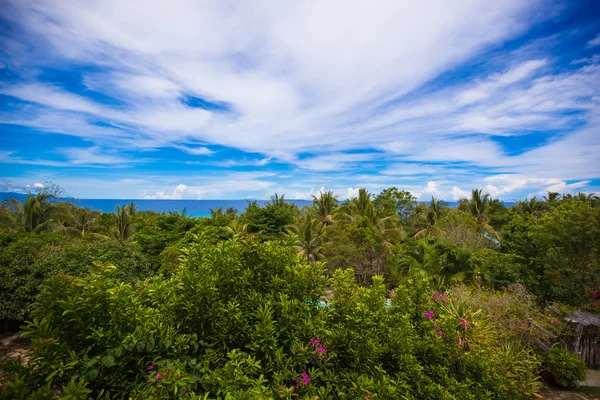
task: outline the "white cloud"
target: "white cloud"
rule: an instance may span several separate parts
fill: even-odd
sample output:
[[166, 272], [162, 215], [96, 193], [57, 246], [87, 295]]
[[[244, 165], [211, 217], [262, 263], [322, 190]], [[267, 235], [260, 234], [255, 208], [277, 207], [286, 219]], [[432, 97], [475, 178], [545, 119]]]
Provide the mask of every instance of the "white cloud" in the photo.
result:
[[355, 188], [349, 187], [347, 190], [346, 198], [350, 199], [358, 197], [359, 192], [359, 188], [353, 189]]
[[[159, 2], [135, 1], [124, 7], [119, 2], [14, 2], [7, 9], [5, 17], [23, 26], [22, 51], [12, 51], [24, 79], [0, 85], [0, 93], [31, 104], [0, 113], [0, 122], [31, 127], [38, 130], [81, 137], [94, 144], [88, 149], [58, 149], [67, 161], [28, 159], [5, 152], [0, 157], [5, 162], [60, 167], [129, 165], [125, 152], [171, 146], [191, 155], [208, 156], [188, 163], [226, 167], [247, 166], [265, 167], [273, 161], [295, 164], [294, 180], [308, 171], [321, 180], [290, 191], [300, 196], [307, 187], [334, 187], [351, 196], [362, 183], [376, 189], [388, 184], [405, 185], [420, 195], [454, 196], [460, 193], [452, 190], [484, 183], [499, 196], [575, 181], [580, 182], [600, 177], [597, 156], [600, 152], [600, 100], [600, 59], [591, 57], [566, 70], [553, 64], [556, 58], [531, 44], [487, 61], [471, 77], [430, 89], [426, 85], [446, 71], [474, 62], [474, 57], [515, 37], [556, 10], [550, 1], [427, 1], [418, 3], [387, 1], [370, 4], [311, 1], [284, 5], [276, 1], [202, 4], [192, 1]], [[265, 176], [242, 178], [226, 176], [189, 183], [181, 196], [212, 197], [235, 196], [242, 191], [270, 190], [280, 183]], [[37, 81], [35, 71], [56, 61], [94, 66], [82, 76], [85, 90], [72, 93], [57, 85]], [[532, 131], [548, 135], [522, 154], [502, 146], [498, 136], [525, 135]], [[207, 145], [229, 146], [259, 155], [256, 159], [221, 160]], [[172, 196], [176, 179], [147, 189], [151, 196]], [[192, 96], [223, 109], [190, 107], [183, 100]], [[361, 172], [383, 160], [389, 166], [378, 169], [382, 176]], [[512, 180], [483, 181], [485, 175], [521, 176]], [[412, 178], [429, 174], [427, 187]], [[369, 177], [349, 176], [341, 173], [359, 172]], [[462, 177], [467, 169], [477, 176]], [[115, 99], [106, 103], [92, 99]], [[335, 178], [316, 173], [338, 174]]]
[[33, 186], [35, 188], [44, 188], [45, 186], [41, 183], [34, 183]]
[[596, 35], [596, 37], [588, 42], [587, 45], [590, 47], [600, 46], [600, 33]]
[[[7, 16], [20, 23], [32, 34], [38, 34], [50, 43], [45, 53], [58, 53], [59, 57], [101, 66], [111, 72], [86, 74], [84, 81], [89, 89], [123, 100], [127, 104], [116, 106], [100, 105], [55, 87], [39, 83], [19, 84], [2, 88], [4, 93], [57, 110], [88, 114], [88, 118], [108, 119], [143, 132], [158, 146], [191, 138], [208, 143], [219, 144], [263, 153], [274, 157], [316, 147], [315, 143], [340, 149], [353, 148], [366, 143], [377, 144], [380, 140], [373, 132], [348, 131], [348, 122], [371, 112], [386, 101], [409, 92], [448, 68], [463, 62], [484, 48], [516, 35], [541, 14], [531, 15], [540, 0], [526, 3], [514, 0], [501, 4], [466, 0], [458, 2], [430, 1], [425, 4], [402, 4], [392, 1], [379, 3], [377, 7], [355, 4], [351, 6], [341, 1], [300, 3], [284, 6], [276, 2], [252, 2], [232, 6], [224, 3], [204, 4], [181, 0], [173, 4], [133, 2], [126, 8], [110, 3], [82, 3], [67, 6], [57, 0], [40, 3], [13, 3]], [[232, 113], [221, 114], [185, 106], [179, 101], [183, 94], [229, 105]], [[506, 86], [540, 67], [542, 60], [533, 60], [490, 79]], [[305, 166], [322, 170], [329, 165], [315, 160]]]
[[312, 200], [314, 195], [315, 196], [319, 197], [319, 193], [324, 193], [325, 191], [324, 187], [321, 187], [320, 189], [316, 191], [312, 187], [309, 191], [305, 192], [296, 192], [290, 196], [291, 199], [302, 200]]
[[173, 147], [175, 147], [180, 150], [193, 155], [210, 155], [215, 153], [207, 147], [190, 147], [181, 145], [177, 145]]
[[470, 192], [463, 190], [456, 186], [453, 186], [450, 195], [453, 200], [459, 200], [463, 198], [468, 198], [470, 194]]

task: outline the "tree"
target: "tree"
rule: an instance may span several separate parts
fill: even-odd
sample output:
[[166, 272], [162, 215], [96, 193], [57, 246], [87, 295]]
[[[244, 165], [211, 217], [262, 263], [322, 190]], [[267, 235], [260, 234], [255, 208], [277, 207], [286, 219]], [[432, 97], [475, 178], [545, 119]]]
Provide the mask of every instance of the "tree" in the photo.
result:
[[289, 230], [292, 235], [299, 250], [299, 254], [307, 258], [311, 262], [313, 263], [322, 258], [320, 251], [320, 247], [322, 239], [321, 231], [320, 227], [321, 221], [312, 217], [312, 215], [307, 213], [298, 218], [297, 222], [291, 226]]
[[247, 234], [248, 228], [248, 224], [241, 223], [239, 219], [234, 219], [229, 225], [225, 227], [225, 228], [235, 236], [244, 236]]
[[3, 204], [14, 213], [15, 219], [27, 232], [38, 233], [45, 230], [51, 230], [57, 227], [59, 223], [57, 218], [62, 211], [61, 207], [55, 204], [55, 198], [52, 192], [41, 191], [34, 195], [30, 192], [24, 202], [13, 199], [6, 200]]
[[533, 215], [538, 216], [542, 213], [544, 208], [544, 204], [538, 200], [539, 199], [535, 196], [530, 199], [527, 198], [523, 201], [517, 201], [516, 206], [517, 210], [521, 213], [525, 213]]
[[88, 208], [80, 208], [73, 205], [65, 206], [65, 214], [66, 216], [64, 224], [64, 229], [67, 233], [76, 235], [84, 238], [88, 235], [100, 235], [91, 231], [99, 217], [101, 213], [99, 211], [95, 211]]
[[425, 207], [424, 211], [426, 223], [426, 227], [415, 234], [414, 238], [418, 239], [430, 236], [436, 236], [445, 237], [445, 232], [436, 224], [441, 217], [446, 208], [445, 204], [442, 200], [432, 197], [430, 205]]
[[592, 207], [588, 202], [578, 201], [570, 201], [553, 208], [538, 218], [532, 226], [529, 234], [532, 243], [532, 247], [538, 250], [537, 260], [539, 275], [541, 279], [540, 290], [545, 298], [567, 302], [578, 306], [590, 300], [588, 292], [595, 292], [600, 286], [600, 212]]
[[546, 203], [550, 204], [548, 205], [553, 205], [558, 203], [561, 199], [561, 195], [557, 192], [554, 192], [548, 191], [546, 195], [543, 197]]
[[261, 207], [255, 202], [249, 203], [244, 214], [239, 219], [242, 224], [247, 224], [248, 233], [254, 234], [262, 240], [273, 240], [282, 239], [286, 234], [286, 230], [293, 222], [298, 211], [297, 207], [293, 204], [282, 201], [280, 196], [274, 203], [267, 203], [265, 207]]
[[488, 224], [490, 211], [491, 211], [491, 196], [487, 193], [483, 194], [481, 189], [474, 189], [471, 193], [471, 199], [461, 199], [461, 209], [467, 209], [476, 219], [481, 229], [497, 238], [499, 237], [496, 231]]
[[334, 217], [334, 213], [338, 203], [337, 196], [331, 190], [326, 192], [319, 192], [319, 197], [313, 195], [313, 205], [317, 219], [318, 219], [323, 227], [329, 226], [333, 224], [335, 220]]
[[416, 197], [413, 196], [411, 192], [404, 190], [399, 190], [395, 187], [391, 187], [383, 190], [374, 200], [376, 208], [381, 209], [386, 214], [397, 213], [403, 222], [415, 212], [416, 204]]
[[277, 193], [274, 193], [271, 197], [271, 204], [278, 206], [283, 206], [286, 204], [285, 195], [283, 194], [281, 195]]
[[121, 242], [124, 243], [130, 240], [135, 231], [135, 227], [132, 221], [132, 214], [134, 214], [136, 209], [133, 203], [129, 205], [121, 206], [117, 205], [114, 214], [114, 219], [116, 228], [115, 231], [117, 239]]

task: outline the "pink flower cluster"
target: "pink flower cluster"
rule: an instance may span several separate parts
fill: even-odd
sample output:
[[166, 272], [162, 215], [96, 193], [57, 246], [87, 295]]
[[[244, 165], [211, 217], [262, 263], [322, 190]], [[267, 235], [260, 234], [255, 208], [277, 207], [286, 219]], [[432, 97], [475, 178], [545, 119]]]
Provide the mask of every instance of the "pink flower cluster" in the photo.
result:
[[456, 326], [461, 325], [465, 330], [470, 327], [470, 325], [467, 319], [465, 318], [460, 318], [460, 321], [456, 324], [458, 325]]
[[60, 389], [56, 384], [52, 384], [52, 389], [55, 389], [55, 392], [57, 396], [61, 396], [62, 395], [62, 391]]
[[559, 320], [557, 319], [555, 319], [551, 322], [556, 325], [557, 324], [559, 324]]
[[427, 311], [423, 313], [423, 316], [428, 319], [433, 319], [435, 317], [435, 313], [432, 311]]
[[445, 302], [447, 301], [447, 299], [444, 295], [437, 291], [436, 290], [433, 294], [432, 300], [434, 301], [438, 301]]
[[320, 343], [321, 339], [318, 337], [319, 338], [314, 338], [310, 340], [311, 344], [314, 349], [313, 353], [318, 355], [323, 359], [325, 359], [325, 354], [327, 353], [327, 349]]
[[308, 385], [310, 381], [310, 377], [306, 371], [305, 369], [301, 375], [300, 379], [298, 378], [294, 378], [293, 380], [295, 384], [295, 389], [298, 390], [301, 383], [303, 386], [307, 386]]
[[[148, 371], [152, 371], [154, 368], [154, 366], [152, 365], [148, 365], [150, 366], [147, 366], [146, 370]], [[161, 379], [162, 377], [163, 376], [159, 373], [158, 372], [155, 376], [156, 379]]]

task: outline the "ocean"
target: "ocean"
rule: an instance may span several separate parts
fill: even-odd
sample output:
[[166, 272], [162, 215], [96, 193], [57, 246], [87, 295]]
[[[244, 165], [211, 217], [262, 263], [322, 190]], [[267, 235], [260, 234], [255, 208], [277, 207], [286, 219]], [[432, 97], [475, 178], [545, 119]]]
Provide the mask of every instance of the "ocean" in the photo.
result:
[[[126, 205], [133, 202], [137, 205], [137, 209], [141, 211], [168, 212], [181, 212], [185, 209], [187, 215], [198, 217], [210, 216], [210, 210], [222, 207], [224, 212], [227, 207], [232, 207], [238, 211], [243, 212], [247, 206], [249, 200], [242, 199], [240, 200], [158, 200], [136, 199], [74, 199], [70, 198], [66, 200], [80, 207], [105, 212], [110, 212], [114, 211], [117, 205]], [[27, 196], [19, 193], [0, 193], [0, 201], [12, 198], [23, 201]], [[293, 203], [300, 207], [312, 205], [312, 201], [304, 200], [286, 200], [287, 201]], [[264, 206], [269, 200], [256, 200], [260, 206]]]
[[[104, 212], [110, 212], [114, 211], [117, 205], [125, 205], [134, 202], [139, 210], [159, 212], [181, 212], [185, 209], [187, 215], [198, 217], [210, 216], [210, 210], [222, 207], [224, 211], [227, 207], [232, 207], [238, 211], [243, 212], [247, 206], [249, 200], [244, 199], [236, 200], [158, 200], [136, 199], [75, 199], [69, 198], [68, 201], [80, 207], [88, 208]], [[26, 195], [18, 193], [0, 193], [0, 201], [11, 198], [15, 198], [19, 200], [24, 200]], [[293, 203], [300, 207], [312, 205], [312, 200], [286, 200], [287, 201]], [[450, 201], [445, 203], [451, 208], [455, 208], [459, 205], [457, 201]], [[264, 206], [269, 200], [256, 200], [260, 206]], [[507, 207], [514, 205], [512, 202], [504, 202]]]

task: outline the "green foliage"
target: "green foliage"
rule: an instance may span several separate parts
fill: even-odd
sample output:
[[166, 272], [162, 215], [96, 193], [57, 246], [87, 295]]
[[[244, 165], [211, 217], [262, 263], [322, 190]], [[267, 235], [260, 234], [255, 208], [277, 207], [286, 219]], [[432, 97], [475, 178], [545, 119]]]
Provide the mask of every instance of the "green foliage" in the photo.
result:
[[326, 282], [321, 263], [307, 263], [289, 243], [263, 242], [251, 237], [237, 238], [216, 244], [200, 235], [183, 252], [181, 263], [169, 277], [157, 276], [138, 283], [126, 283], [119, 279], [117, 268], [111, 265], [100, 265], [83, 278], [60, 275], [47, 280], [25, 335], [32, 340], [32, 358], [26, 369], [3, 367], [8, 385], [48, 394], [49, 384], [75, 396], [109, 396], [113, 398], [330, 398], [353, 399], [366, 397], [392, 399], [525, 399], [537, 386], [521, 376], [529, 377], [535, 365], [526, 361], [528, 353], [508, 352], [488, 336], [493, 335], [480, 311], [473, 311], [439, 293], [434, 293], [426, 281], [417, 279], [397, 288], [391, 298], [391, 307], [386, 307], [387, 291], [382, 277], [374, 276], [370, 287], [358, 287], [353, 270], [337, 270], [330, 282], [334, 295], [329, 308], [315, 306]]
[[275, 203], [267, 203], [265, 207], [261, 207], [255, 202], [249, 204], [244, 213], [239, 219], [243, 224], [247, 224], [247, 232], [254, 234], [262, 240], [275, 240], [283, 238], [289, 225], [293, 224], [296, 216], [298, 212], [298, 208], [293, 204], [285, 202], [283, 198], [279, 197], [274, 199]]
[[568, 303], [580, 304], [589, 299], [588, 292], [593, 291], [600, 286], [600, 211], [593, 208], [588, 202], [578, 201], [570, 201], [553, 208], [541, 216], [532, 227], [530, 233], [532, 245], [539, 250], [538, 260], [541, 273], [540, 291], [545, 298]]
[[481, 283], [486, 287], [496, 289], [500, 289], [516, 282], [528, 281], [527, 274], [527, 270], [524, 265], [524, 260], [520, 257], [516, 255], [503, 253], [489, 249], [483, 249], [473, 253], [471, 260], [472, 268], [479, 278]]
[[544, 355], [542, 364], [545, 371], [550, 374], [555, 384], [564, 388], [573, 388], [578, 387], [580, 381], [584, 380], [586, 376], [586, 366], [578, 357], [559, 347], [553, 347], [550, 353]]
[[28, 314], [29, 307], [40, 290], [43, 280], [48, 277], [61, 273], [82, 276], [92, 269], [94, 261], [114, 263], [119, 266], [117, 276], [121, 279], [129, 281], [149, 276], [152, 271], [152, 267], [148, 260], [134, 244], [123, 245], [113, 240], [86, 240], [68, 237], [62, 234], [39, 234], [35, 235], [23, 233], [10, 235], [10, 242], [5, 246], [0, 247], [0, 319], [8, 319], [21, 320]]
[[135, 240], [140, 246], [143, 252], [151, 256], [157, 256], [167, 247], [176, 243], [183, 238], [185, 234], [193, 228], [197, 223], [196, 219], [185, 216], [179, 213], [163, 213], [156, 216], [149, 216], [153, 219], [149, 223], [139, 222], [141, 226], [137, 231], [135, 235]]
[[410, 216], [414, 214], [416, 207], [416, 197], [413, 196], [411, 192], [404, 190], [398, 190], [395, 186], [384, 190], [380, 194], [375, 197], [374, 202], [375, 206], [383, 211], [385, 215], [396, 213], [401, 217], [402, 221], [406, 221]]

